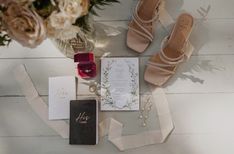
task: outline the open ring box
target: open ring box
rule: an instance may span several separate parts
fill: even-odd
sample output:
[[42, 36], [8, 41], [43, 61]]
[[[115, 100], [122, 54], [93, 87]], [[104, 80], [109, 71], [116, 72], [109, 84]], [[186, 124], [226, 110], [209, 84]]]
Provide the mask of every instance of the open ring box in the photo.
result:
[[97, 73], [96, 72], [96, 68], [95, 57], [93, 53], [94, 52], [81, 52], [74, 55], [74, 62], [77, 63], [78, 75], [82, 78], [86, 79], [95, 77]]

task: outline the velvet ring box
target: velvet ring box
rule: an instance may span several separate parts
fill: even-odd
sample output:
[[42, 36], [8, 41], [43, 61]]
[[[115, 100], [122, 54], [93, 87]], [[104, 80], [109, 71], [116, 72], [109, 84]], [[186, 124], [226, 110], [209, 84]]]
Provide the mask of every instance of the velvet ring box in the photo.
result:
[[84, 53], [86, 52], [83, 52], [79, 53], [75, 55], [74, 56], [74, 62], [79, 64], [77, 64], [78, 73], [81, 78], [92, 78], [96, 76], [96, 66], [94, 54], [92, 52]]

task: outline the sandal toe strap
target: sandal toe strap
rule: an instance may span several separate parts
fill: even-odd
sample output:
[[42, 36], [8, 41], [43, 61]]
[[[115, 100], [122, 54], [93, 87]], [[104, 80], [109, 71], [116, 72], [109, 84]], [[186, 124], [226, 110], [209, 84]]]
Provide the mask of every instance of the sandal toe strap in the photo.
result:
[[128, 30], [131, 30], [136, 33], [147, 39], [152, 42], [153, 40], [153, 36], [147, 29], [142, 26], [138, 26], [145, 32], [143, 32], [137, 29], [132, 26], [127, 27], [130, 29]]
[[157, 20], [159, 17], [159, 8], [161, 4], [161, 2], [159, 2], [157, 6], [155, 8], [155, 13], [152, 19], [148, 20], [141, 19], [139, 15], [138, 14], [140, 6], [142, 3], [142, 1], [140, 1], [137, 3], [137, 7], [136, 5], [133, 15], [133, 19], [135, 19], [144, 24], [148, 24], [153, 22]]
[[[135, 10], [132, 17], [133, 18], [133, 22], [137, 24], [136, 25], [140, 28], [138, 29], [137, 29], [134, 27], [130, 25], [127, 27], [131, 30], [147, 39], [151, 42], [152, 42], [154, 37], [152, 33], [153, 30], [151, 30], [151, 31], [146, 28], [145, 29], [145, 24], [149, 24], [154, 22], [155, 21], [159, 18], [159, 10], [160, 2], [155, 9], [155, 14], [152, 19], [148, 20], [141, 19], [139, 15], [138, 16], [138, 11], [140, 6], [142, 3], [142, 1], [140, 1], [137, 3], [137, 7], [136, 5]], [[151, 28], [153, 28], [153, 24], [149, 26], [151, 26]]]
[[175, 72], [173, 71], [171, 71], [163, 67], [168, 67], [168, 65], [160, 64], [162, 63], [157, 63], [150, 61], [146, 64], [149, 66], [154, 67], [152, 68], [157, 69], [165, 73], [166, 74], [175, 74]]

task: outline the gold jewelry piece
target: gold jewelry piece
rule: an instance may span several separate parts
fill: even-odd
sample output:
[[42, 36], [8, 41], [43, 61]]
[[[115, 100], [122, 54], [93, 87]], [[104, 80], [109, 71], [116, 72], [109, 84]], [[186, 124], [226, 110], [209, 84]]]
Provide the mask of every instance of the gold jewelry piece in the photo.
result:
[[144, 127], [148, 126], [147, 125], [147, 121], [149, 117], [149, 112], [151, 111], [152, 105], [151, 97], [149, 96], [148, 96], [145, 102], [144, 103], [143, 105], [142, 103], [142, 109], [141, 107], [140, 112], [139, 119], [143, 120], [142, 121], [142, 124], [140, 124]]
[[100, 84], [95, 81], [90, 81], [86, 82], [81, 82], [84, 84], [89, 86], [89, 92], [96, 94], [98, 96], [100, 96], [100, 91], [101, 87]]
[[91, 85], [89, 86], [89, 90], [91, 93], [95, 93], [97, 88], [96, 85]]
[[98, 96], [100, 96], [100, 84], [96, 82], [91, 82], [89, 86], [89, 91], [92, 93], [94, 93]]

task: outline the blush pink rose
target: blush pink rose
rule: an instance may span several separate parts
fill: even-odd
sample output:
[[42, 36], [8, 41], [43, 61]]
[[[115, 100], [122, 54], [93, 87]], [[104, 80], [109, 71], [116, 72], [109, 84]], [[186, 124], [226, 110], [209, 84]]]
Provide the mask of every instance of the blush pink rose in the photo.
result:
[[35, 12], [34, 11], [22, 6], [15, 2], [11, 2], [10, 4], [9, 2], [7, 9], [3, 12], [2, 21], [3, 19], [3, 24], [4, 26], [7, 30], [8, 35], [13, 39], [17, 41], [24, 46], [28, 47], [33, 48], [37, 46], [42, 43], [42, 42], [46, 37], [46, 29], [40, 16]]

